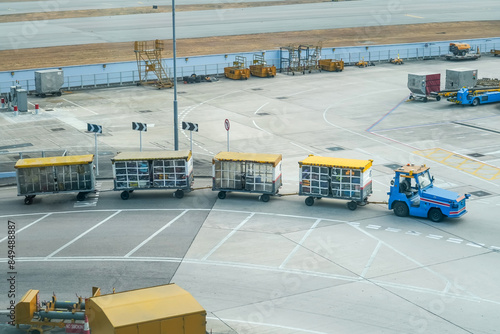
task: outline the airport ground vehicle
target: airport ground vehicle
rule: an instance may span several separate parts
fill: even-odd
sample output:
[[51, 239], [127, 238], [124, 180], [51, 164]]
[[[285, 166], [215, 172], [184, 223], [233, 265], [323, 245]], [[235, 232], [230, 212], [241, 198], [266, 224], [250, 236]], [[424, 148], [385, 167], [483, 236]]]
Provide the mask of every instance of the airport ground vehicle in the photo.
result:
[[444, 57], [448, 60], [473, 60], [477, 59], [481, 57], [481, 55], [479, 52], [479, 48], [477, 53], [472, 53], [471, 51], [471, 47], [469, 44], [465, 43], [450, 43], [449, 47], [449, 51], [450, 53]]
[[351, 210], [355, 210], [358, 205], [366, 205], [368, 201], [369, 196], [372, 192], [371, 168], [373, 160], [368, 160], [348, 159], [325, 157], [310, 155], [309, 157], [299, 162], [300, 173], [299, 196], [308, 196], [305, 200], [306, 205], [311, 206], [314, 204], [314, 199], [329, 198], [343, 199], [348, 200], [347, 207]]
[[500, 88], [490, 89], [474, 89], [462, 88], [457, 92], [456, 96], [449, 98], [448, 101], [463, 105], [469, 105], [476, 106], [480, 104], [485, 104], [489, 103], [500, 102]]
[[185, 192], [191, 191], [193, 180], [193, 159], [190, 151], [153, 151], [149, 152], [124, 152], [120, 153], [111, 159], [113, 167], [114, 191], [121, 191], [121, 198], [126, 201], [133, 191], [139, 189], [176, 189], [173, 195], [177, 198], [182, 198]]
[[36, 195], [66, 192], [78, 192], [77, 198], [78, 202], [84, 200], [88, 193], [95, 191], [95, 184], [94, 155], [77, 155], [73, 156], [63, 156], [22, 159], [18, 160], [15, 166], [17, 183], [18, 196], [25, 196], [24, 204], [31, 204]]
[[281, 170], [282, 154], [276, 154], [247, 153], [231, 152], [220, 152], [212, 159], [213, 183], [212, 190], [219, 191], [218, 196], [219, 199], [225, 199], [228, 192], [237, 192], [260, 193], [259, 199], [264, 202], [269, 202], [270, 196], [277, 195], [282, 185], [282, 175]]
[[323, 59], [318, 61], [318, 64], [321, 70], [330, 71], [340, 72], [344, 70], [344, 62], [341, 58], [341, 60], [331, 59]]
[[424, 166], [407, 165], [396, 169], [394, 178], [391, 182], [388, 207], [393, 210], [396, 215], [402, 217], [409, 215], [419, 217], [426, 217], [435, 222], [440, 222], [446, 217], [460, 217], [466, 213], [466, 200], [470, 195], [461, 195], [457, 193], [439, 188], [434, 186], [434, 179], [429, 172], [429, 167]]
[[[229, 192], [253, 193], [260, 194], [259, 199], [263, 202], [268, 202], [271, 196], [297, 195], [306, 197], [305, 204], [311, 207], [316, 199], [327, 198], [347, 200], [347, 207], [352, 210], [370, 203], [385, 204], [399, 216], [408, 216], [427, 217], [434, 221], [439, 221], [446, 217], [459, 217], [466, 213], [466, 200], [470, 195], [462, 195], [436, 187], [427, 166], [406, 165], [395, 170], [395, 175], [390, 188], [388, 202], [369, 202], [368, 198], [372, 192], [372, 160], [362, 160], [316, 156], [312, 155], [299, 162], [299, 193], [279, 194], [282, 183], [282, 154], [227, 152], [219, 152], [212, 160], [212, 191], [218, 191], [218, 198], [223, 200]], [[182, 198], [185, 191], [192, 191], [195, 171], [191, 151], [122, 152], [113, 158], [114, 190], [122, 191], [121, 198], [126, 200], [134, 190], [153, 189], [176, 189], [173, 197]], [[31, 204], [36, 193], [55, 193], [63, 191], [79, 191], [78, 200], [84, 200], [88, 193], [95, 190], [95, 178], [93, 170], [93, 155], [29, 159], [19, 160], [17, 165], [19, 195], [26, 195], [25, 204]], [[34, 163], [42, 159], [49, 159], [42, 165]], [[32, 172], [26, 166], [34, 167]], [[58, 160], [59, 165], [53, 163]]]

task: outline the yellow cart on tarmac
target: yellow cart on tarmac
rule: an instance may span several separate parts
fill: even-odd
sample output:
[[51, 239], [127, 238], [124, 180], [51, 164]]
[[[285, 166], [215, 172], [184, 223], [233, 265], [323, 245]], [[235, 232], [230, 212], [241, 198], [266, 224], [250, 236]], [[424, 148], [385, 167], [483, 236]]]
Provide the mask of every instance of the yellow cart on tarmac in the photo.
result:
[[32, 203], [36, 195], [53, 193], [70, 192], [78, 192], [77, 200], [81, 201], [85, 199], [88, 193], [95, 191], [95, 182], [94, 155], [88, 155], [63, 156], [22, 159], [18, 160], [15, 166], [17, 183], [18, 196], [25, 196], [24, 203], [28, 205]]
[[299, 178], [300, 179], [299, 192], [299, 196], [308, 196], [305, 200], [306, 205], [311, 206], [314, 204], [314, 199], [331, 198], [348, 200], [347, 207], [351, 210], [355, 210], [358, 205], [363, 205], [367, 204], [367, 200], [372, 192], [372, 160], [345, 159], [341, 158], [323, 157], [311, 155], [309, 157], [299, 162], [300, 173]]
[[113, 168], [114, 188], [115, 191], [121, 191], [121, 198], [125, 200], [129, 199], [130, 195], [134, 190], [143, 189], [176, 189], [173, 195], [177, 198], [182, 198], [185, 192], [190, 192], [194, 181], [193, 168], [193, 161], [191, 151], [161, 151], [139, 152], [121, 152], [111, 159]]
[[220, 152], [212, 160], [213, 182], [212, 190], [219, 191], [218, 196], [219, 199], [225, 199], [228, 192], [260, 193], [259, 199], [264, 202], [269, 202], [270, 196], [277, 195], [282, 185], [282, 154], [276, 154], [246, 153], [232, 152]]

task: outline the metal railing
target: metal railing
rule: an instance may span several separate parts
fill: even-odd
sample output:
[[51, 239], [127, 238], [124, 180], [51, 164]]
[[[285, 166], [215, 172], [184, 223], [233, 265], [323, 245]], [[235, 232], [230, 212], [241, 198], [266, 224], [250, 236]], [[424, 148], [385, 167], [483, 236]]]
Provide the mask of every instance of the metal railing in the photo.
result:
[[[334, 49], [330, 48], [323, 48], [321, 59], [342, 59], [347, 65], [352, 64], [364, 59], [369, 62], [382, 62], [399, 57], [408, 60], [418, 60], [439, 57], [448, 54], [448, 47], [443, 45], [436, 46], [431, 43], [418, 47], [404, 47], [404, 45], [388, 49], [387, 47], [383, 46], [351, 47]], [[139, 83], [139, 75], [137, 70], [129, 70], [127, 71], [102, 73], [96, 74], [88, 74], [65, 76], [63, 90], [89, 89], [133, 85]], [[217, 76], [223, 75], [225, 67], [231, 66], [231, 62], [223, 63], [177, 66], [177, 80], [181, 80], [192, 75]], [[33, 78], [28, 80], [15, 80], [8, 82], [0, 82], [0, 92], [3, 93], [10, 91], [10, 86], [18, 85], [30, 92], [35, 92], [35, 82]], [[498, 43], [479, 43], [472, 46], [473, 50], [479, 49], [481, 53], [487, 53], [492, 49], [496, 49]], [[276, 52], [274, 58], [266, 58], [268, 65], [275, 65], [279, 70], [281, 62], [279, 52]], [[173, 73], [173, 68], [168, 68], [167, 73], [172, 79]], [[130, 67], [136, 66], [136, 62], [130, 62]], [[281, 56], [282, 58], [288, 56], [285, 52]], [[251, 60], [247, 60], [247, 66], [251, 64]]]

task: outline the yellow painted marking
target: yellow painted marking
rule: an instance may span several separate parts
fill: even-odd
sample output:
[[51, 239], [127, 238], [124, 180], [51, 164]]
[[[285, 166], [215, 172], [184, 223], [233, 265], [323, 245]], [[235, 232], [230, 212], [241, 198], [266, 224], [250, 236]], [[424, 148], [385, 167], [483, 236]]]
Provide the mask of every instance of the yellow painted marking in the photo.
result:
[[416, 18], [423, 19], [424, 17], [417, 16], [408, 14], [405, 14], [406, 16]]
[[416, 151], [414, 153], [432, 160], [457, 169], [475, 176], [488, 180], [493, 180], [500, 179], [500, 168], [492, 166], [477, 160], [439, 148]]

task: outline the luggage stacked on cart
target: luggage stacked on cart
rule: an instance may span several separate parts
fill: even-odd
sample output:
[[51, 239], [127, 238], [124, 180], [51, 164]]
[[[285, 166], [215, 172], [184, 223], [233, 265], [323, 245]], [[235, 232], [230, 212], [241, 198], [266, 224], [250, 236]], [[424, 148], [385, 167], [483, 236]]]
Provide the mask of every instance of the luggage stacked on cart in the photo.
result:
[[93, 163], [94, 155], [77, 155], [73, 156], [63, 156], [22, 159], [18, 160], [15, 166], [18, 192], [18, 196], [25, 196], [24, 204], [31, 204], [36, 195], [42, 194], [66, 192], [78, 192], [77, 200], [81, 201], [85, 199], [87, 194], [95, 190], [95, 172]]
[[212, 162], [213, 176], [213, 183], [212, 190], [219, 191], [218, 196], [219, 199], [225, 199], [227, 192], [237, 192], [258, 193], [262, 194], [259, 198], [264, 202], [268, 202], [271, 196], [277, 194], [282, 184], [282, 174], [281, 170], [282, 160], [282, 154], [276, 154], [244, 153], [234, 152], [220, 152], [214, 157]]
[[122, 200], [127, 200], [132, 192], [139, 189], [176, 189], [173, 195], [177, 198], [182, 198], [185, 192], [191, 191], [194, 180], [193, 169], [193, 162], [191, 151], [153, 151], [149, 152], [121, 152], [111, 159], [113, 167], [114, 187], [114, 191], [122, 191], [121, 196]]
[[299, 196], [308, 196], [304, 202], [309, 206], [313, 206], [315, 198], [318, 199], [325, 197], [349, 200], [347, 205], [350, 210], [355, 210], [358, 205], [365, 205], [369, 196], [372, 192], [372, 185], [371, 168], [373, 160], [364, 160], [311, 156], [299, 162], [300, 172]]

